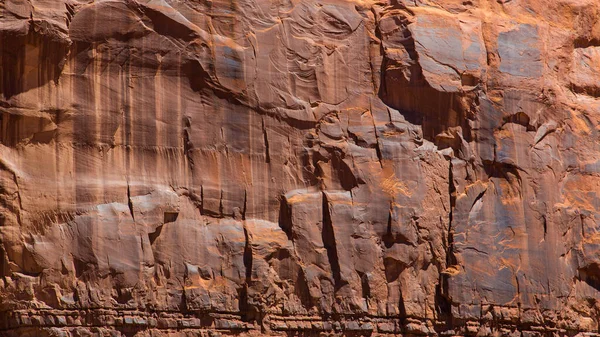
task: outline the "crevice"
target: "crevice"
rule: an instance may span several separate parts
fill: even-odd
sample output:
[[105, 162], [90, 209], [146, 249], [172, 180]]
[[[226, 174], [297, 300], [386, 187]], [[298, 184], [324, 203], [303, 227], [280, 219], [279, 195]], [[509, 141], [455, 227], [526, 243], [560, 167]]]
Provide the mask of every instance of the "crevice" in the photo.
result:
[[469, 210], [469, 214], [471, 212], [477, 203], [478, 202], [482, 199], [484, 195], [487, 190], [487, 188], [486, 188], [477, 195], [473, 201]]
[[380, 147], [380, 143], [378, 138], [377, 140], [377, 143], [375, 148], [376, 150], [376, 154], [381, 167], [382, 169], [383, 167], [383, 159]]
[[220, 217], [224, 217], [224, 211], [223, 198], [223, 194], [224, 194], [223, 190], [220, 191], [219, 206], [219, 215]]
[[[536, 134], [533, 147], [534, 147], [538, 144], [550, 134], [556, 131], [556, 127], [547, 127], [546, 125], [542, 125], [538, 130], [538, 134]], [[540, 132], [544, 132], [540, 134], [539, 135]]]
[[[179, 309], [182, 313], [186, 313], [188, 312], [187, 299], [185, 286], [184, 287], [183, 285], [182, 290], [180, 302]], [[187, 274], [188, 273], [184, 274], [184, 285], [185, 285], [185, 282], [187, 282]]]
[[365, 301], [367, 309], [369, 308], [369, 299], [371, 296], [371, 291], [369, 283], [368, 275], [365, 273], [358, 272], [359, 275], [361, 280], [361, 287], [362, 297]]
[[518, 166], [514, 164], [494, 161], [483, 160], [483, 167], [489, 178], [499, 178], [504, 179], [510, 182], [513, 178], [508, 175], [510, 174], [516, 177], [519, 186], [523, 185], [522, 184], [522, 180], [519, 171], [527, 172]]
[[342, 157], [343, 153], [341, 154], [337, 151], [334, 150], [331, 156], [331, 164], [337, 175], [341, 186], [343, 190], [349, 191], [358, 186], [358, 181], [351, 167], [346, 163]]
[[169, 223], [174, 222], [177, 220], [179, 213], [177, 212], [164, 212], [163, 219], [163, 223], [165, 224]]
[[487, 252], [480, 250], [474, 247], [464, 247], [463, 250], [471, 250], [484, 255], [490, 255]]
[[344, 285], [341, 276], [341, 269], [337, 252], [337, 246], [332, 221], [330, 215], [329, 203], [325, 191], [322, 194], [322, 239], [324, 247], [326, 250], [331, 269], [334, 282], [334, 286], [336, 290], [340, 289]]
[[390, 201], [389, 209], [388, 214], [387, 231], [385, 235], [383, 236], [382, 240], [386, 248], [390, 248], [394, 245], [392, 230], [392, 219], [393, 215], [392, 202]]
[[373, 108], [371, 103], [371, 118], [373, 125], [374, 134], [376, 141], [375, 148], [377, 157], [381, 168], [383, 168], [383, 158], [381, 150], [381, 143], [379, 139], [378, 132], [373, 115], [372, 110]]
[[[448, 229], [446, 239], [446, 263], [445, 267], [453, 266], [457, 265], [457, 260], [454, 253], [453, 220], [453, 213], [456, 203], [456, 197], [457, 191], [454, 182], [452, 158], [449, 162], [448, 171], [448, 191], [450, 204], [450, 208], [448, 216]], [[449, 297], [449, 275], [440, 270], [438, 281], [436, 288], [435, 301], [435, 306], [438, 316], [447, 323], [451, 325], [452, 320], [451, 305], [451, 300]]]
[[593, 47], [599, 47], [600, 45], [600, 39], [596, 38], [577, 37], [574, 41], [574, 48], [577, 49], [583, 49]]
[[292, 241], [292, 230], [291, 211], [287, 203], [285, 196], [281, 196], [279, 199], [280, 206], [279, 209], [279, 215], [278, 222], [279, 226], [287, 236], [288, 240]]
[[585, 216], [582, 214], [580, 214], [580, 220], [581, 230], [581, 234], [582, 238], [585, 238], [585, 226], [584, 222], [585, 220]]
[[594, 263], [583, 267], [578, 269], [578, 278], [590, 286], [599, 291], [600, 291], [600, 266]]
[[590, 85], [581, 85], [571, 84], [570, 86], [570, 90], [574, 93], [580, 95], [584, 95], [589, 96], [595, 98], [600, 98], [600, 86]]
[[517, 124], [525, 127], [527, 132], [528, 131], [536, 131], [537, 129], [536, 127], [530, 124], [530, 117], [524, 112], [521, 111], [510, 115], [503, 118], [503, 125], [510, 123]]
[[76, 13], [75, 8], [76, 7], [72, 4], [67, 3], [66, 2], [65, 7], [67, 11], [65, 20], [67, 28], [69, 28], [71, 22]]
[[543, 226], [544, 234], [544, 240], [546, 240], [547, 232], [547, 219], [545, 215], [543, 216], [542, 217]]
[[404, 299], [404, 295], [402, 289], [400, 289], [399, 294], [399, 301], [398, 305], [399, 313], [399, 319], [400, 323], [403, 328], [406, 326], [407, 316], [405, 303]]
[[115, 299], [119, 304], [126, 304], [130, 301], [133, 300], [133, 296], [131, 291], [127, 289], [124, 289], [119, 286], [116, 287], [117, 295]]
[[73, 268], [75, 273], [75, 277], [78, 279], [82, 279], [85, 275], [86, 277], [86, 272], [89, 268], [87, 263], [73, 256]]
[[128, 205], [129, 211], [133, 221], [135, 222], [135, 218], [134, 213], [133, 204], [131, 196], [131, 191], [129, 182], [127, 182], [127, 193]]
[[148, 233], [148, 236], [151, 247], [160, 235], [162, 231], [162, 229], [164, 225], [161, 225], [157, 227], [154, 232]]
[[241, 216], [242, 220], [246, 220], [247, 205], [248, 191], [246, 190], [244, 190], [244, 203], [242, 211], [242, 215]]
[[200, 213], [200, 215], [205, 215], [204, 208], [204, 189], [202, 184], [200, 187], [200, 204], [198, 208]]
[[250, 240], [250, 236], [248, 231], [246, 227], [244, 225], [245, 244], [243, 256], [243, 260], [245, 268], [246, 283], [250, 285], [252, 275], [253, 259], [252, 254], [252, 250]]
[[310, 308], [314, 306], [313, 301], [308, 283], [306, 279], [306, 273], [304, 268], [300, 268], [297, 274], [295, 281], [294, 294], [299, 298], [301, 303], [304, 308]]
[[243, 261], [245, 269], [245, 281], [243, 287], [239, 291], [239, 307], [242, 321], [247, 322], [260, 321], [261, 314], [253, 304], [252, 306], [249, 296], [249, 289], [252, 284], [253, 258], [249, 232], [246, 226], [244, 224], [245, 245], [243, 255]]
[[187, 116], [188, 117], [184, 117], [183, 139], [184, 153], [187, 159], [191, 169], [195, 168], [194, 167], [194, 161], [192, 155], [193, 148], [193, 144], [190, 139], [191, 121], [191, 117]]
[[268, 135], [264, 121], [264, 118], [262, 121], [262, 125], [263, 139], [265, 150], [265, 157], [266, 163], [270, 163], [270, 150], [269, 146]]

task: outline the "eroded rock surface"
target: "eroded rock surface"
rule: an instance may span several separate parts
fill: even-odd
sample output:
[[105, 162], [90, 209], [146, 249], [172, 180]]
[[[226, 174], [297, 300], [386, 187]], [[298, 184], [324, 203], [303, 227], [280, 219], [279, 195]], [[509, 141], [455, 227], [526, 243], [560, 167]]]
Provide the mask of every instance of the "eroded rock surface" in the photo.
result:
[[598, 334], [600, 303], [600, 2], [593, 0], [364, 1], [360, 0], [234, 1], [146, 0], [7, 0], [0, 3], [0, 335], [13, 336], [178, 336], [334, 334], [345, 335], [380, 335], [565, 336]]

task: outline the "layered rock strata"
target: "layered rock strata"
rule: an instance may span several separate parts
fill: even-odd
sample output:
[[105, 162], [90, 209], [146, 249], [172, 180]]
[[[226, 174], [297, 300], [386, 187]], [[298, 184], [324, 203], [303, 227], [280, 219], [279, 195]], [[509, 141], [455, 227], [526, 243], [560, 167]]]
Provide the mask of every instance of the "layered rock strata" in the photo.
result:
[[600, 2], [593, 0], [471, 0], [389, 0], [197, 1], [187, 0], [5, 0], [0, 5], [0, 334], [8, 336], [73, 336], [382, 335], [565, 336], [597, 334], [600, 314]]

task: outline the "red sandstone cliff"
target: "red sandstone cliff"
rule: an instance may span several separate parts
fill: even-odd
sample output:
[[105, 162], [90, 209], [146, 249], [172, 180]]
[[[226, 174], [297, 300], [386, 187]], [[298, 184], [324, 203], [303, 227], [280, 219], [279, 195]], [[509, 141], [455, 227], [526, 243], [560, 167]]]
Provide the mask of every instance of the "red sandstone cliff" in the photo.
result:
[[600, 2], [593, 0], [425, 0], [380, 2], [365, 0], [222, 0], [2, 0], [0, 12], [0, 336], [179, 336], [332, 334], [347, 335], [386, 335], [568, 336], [598, 332], [600, 299]]

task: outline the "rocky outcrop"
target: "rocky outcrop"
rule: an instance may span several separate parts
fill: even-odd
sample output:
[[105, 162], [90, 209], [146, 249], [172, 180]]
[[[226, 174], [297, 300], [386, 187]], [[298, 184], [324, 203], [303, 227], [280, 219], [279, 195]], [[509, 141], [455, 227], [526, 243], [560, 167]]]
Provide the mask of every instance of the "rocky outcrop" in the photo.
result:
[[600, 79], [600, 4], [593, 0], [360, 1], [356, 0], [247, 1], [137, 0], [6, 0], [0, 4], [0, 334], [8, 336], [132, 336], [313, 335], [569, 336], [597, 334], [600, 314]]

